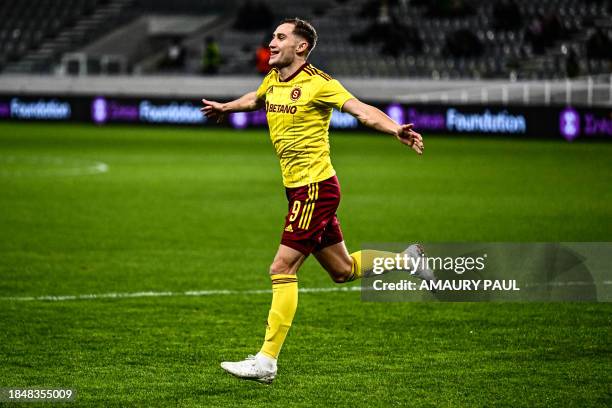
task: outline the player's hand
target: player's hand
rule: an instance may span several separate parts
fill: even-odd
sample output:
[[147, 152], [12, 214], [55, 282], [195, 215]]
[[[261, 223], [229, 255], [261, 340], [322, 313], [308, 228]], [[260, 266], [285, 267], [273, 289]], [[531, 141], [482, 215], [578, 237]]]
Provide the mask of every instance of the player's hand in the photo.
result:
[[422, 155], [424, 151], [424, 145], [422, 136], [418, 133], [413, 130], [413, 124], [402, 124], [396, 132], [396, 136], [399, 141], [403, 144], [408, 146], [415, 151], [420, 155]]
[[223, 104], [215, 101], [210, 101], [202, 98], [202, 103], [205, 105], [200, 110], [207, 118], [212, 119], [216, 118], [216, 122], [219, 123], [223, 120], [224, 115]]

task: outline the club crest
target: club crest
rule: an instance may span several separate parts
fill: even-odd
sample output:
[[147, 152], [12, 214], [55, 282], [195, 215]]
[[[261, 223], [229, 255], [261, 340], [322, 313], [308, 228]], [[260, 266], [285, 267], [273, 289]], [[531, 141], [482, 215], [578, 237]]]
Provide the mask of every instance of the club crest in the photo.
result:
[[298, 87], [294, 87], [291, 92], [290, 97], [292, 101], [296, 101], [300, 98], [301, 94], [301, 89]]

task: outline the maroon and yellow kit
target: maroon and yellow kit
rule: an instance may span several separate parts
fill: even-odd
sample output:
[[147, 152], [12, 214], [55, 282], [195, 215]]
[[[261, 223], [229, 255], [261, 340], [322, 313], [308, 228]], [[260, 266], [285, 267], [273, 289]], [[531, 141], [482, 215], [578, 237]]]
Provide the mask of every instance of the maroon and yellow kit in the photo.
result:
[[310, 184], [306, 186], [293, 188], [286, 188], [286, 194], [289, 204], [289, 211], [285, 219], [285, 228], [281, 240], [281, 244], [291, 247], [306, 255], [343, 241], [343, 236], [336, 213], [341, 197], [340, 187], [336, 175], [326, 180]]
[[286, 219], [282, 243], [307, 255], [312, 252], [342, 241], [342, 235], [336, 215], [336, 210], [340, 200], [340, 188], [331, 162], [328, 130], [333, 108], [340, 110], [346, 101], [355, 98], [339, 82], [309, 63], [305, 63], [290, 77], [283, 81], [279, 80], [279, 72], [274, 67], [265, 78], [257, 91], [258, 99], [265, 99], [267, 119], [272, 143], [280, 160], [281, 171], [289, 202], [289, 212]]

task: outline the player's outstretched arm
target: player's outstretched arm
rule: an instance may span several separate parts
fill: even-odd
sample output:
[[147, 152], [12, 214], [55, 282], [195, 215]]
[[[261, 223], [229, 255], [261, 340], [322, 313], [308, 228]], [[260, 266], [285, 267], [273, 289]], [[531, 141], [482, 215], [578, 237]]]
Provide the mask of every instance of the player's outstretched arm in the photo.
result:
[[342, 110], [354, 116], [364, 125], [381, 132], [393, 135], [402, 143], [410, 147], [420, 155], [423, 154], [424, 148], [423, 140], [421, 135], [412, 129], [413, 124], [399, 124], [392, 119], [382, 111], [375, 107], [364, 103], [355, 98], [349, 100], [342, 105]]
[[250, 92], [235, 100], [226, 103], [222, 103], [205, 99], [202, 99], [203, 107], [199, 110], [204, 113], [206, 117], [213, 119], [217, 118], [217, 124], [222, 120], [225, 113], [247, 111], [251, 111], [259, 109], [263, 106], [264, 101], [258, 98], [256, 92]]

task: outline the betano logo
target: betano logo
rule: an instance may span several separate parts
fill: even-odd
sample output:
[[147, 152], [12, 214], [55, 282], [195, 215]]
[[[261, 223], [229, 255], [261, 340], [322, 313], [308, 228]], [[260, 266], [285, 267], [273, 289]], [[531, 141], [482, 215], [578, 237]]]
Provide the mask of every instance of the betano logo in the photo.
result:
[[295, 114], [297, 111], [297, 106], [291, 106], [284, 104], [273, 104], [266, 102], [266, 112], [287, 113], [291, 114]]

